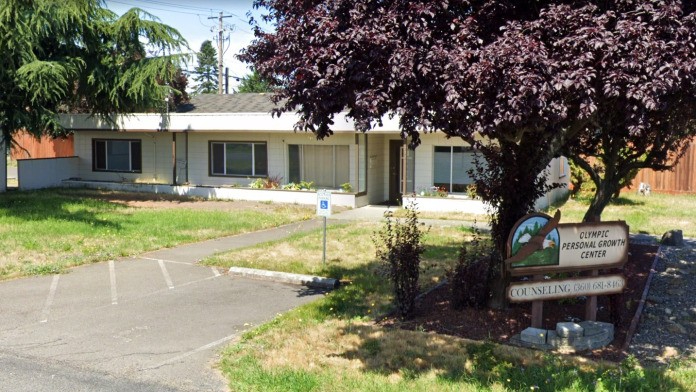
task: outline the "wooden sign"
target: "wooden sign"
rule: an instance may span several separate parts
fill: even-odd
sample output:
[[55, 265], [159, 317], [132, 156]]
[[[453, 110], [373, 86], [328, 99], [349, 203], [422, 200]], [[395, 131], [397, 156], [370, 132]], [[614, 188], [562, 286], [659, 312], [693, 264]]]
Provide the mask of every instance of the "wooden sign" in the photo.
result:
[[625, 278], [620, 275], [605, 275], [607, 276], [585, 277], [569, 279], [520, 282], [512, 283], [507, 290], [507, 297], [512, 302], [517, 302], [545, 300], [576, 297], [581, 296], [587, 296], [612, 294], [621, 292], [624, 288], [626, 284]]
[[530, 214], [520, 219], [513, 228], [508, 239], [508, 258], [506, 262], [507, 270], [514, 276], [543, 274], [561, 272], [612, 268], [622, 266], [628, 259], [628, 226], [622, 221], [560, 224], [560, 211], [553, 217], [543, 214]]

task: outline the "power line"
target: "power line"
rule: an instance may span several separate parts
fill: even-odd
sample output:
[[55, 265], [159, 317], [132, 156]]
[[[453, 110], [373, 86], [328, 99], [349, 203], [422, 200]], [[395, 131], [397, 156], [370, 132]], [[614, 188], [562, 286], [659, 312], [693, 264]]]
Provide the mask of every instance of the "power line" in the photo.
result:
[[110, 0], [109, 1], [109, 2], [114, 3], [121, 4], [133, 7], [141, 8], [145, 9], [162, 11], [182, 14], [191, 15], [200, 15], [202, 14], [192, 12], [188, 12], [175, 10], [160, 8], [155, 7], [151, 6], [144, 6], [141, 4], [125, 2], [126, 1]]
[[194, 6], [190, 5], [178, 4], [162, 1], [156, 0], [137, 0], [140, 2], [148, 3], [163, 6], [188, 10], [195, 11], [221, 11], [222, 9], [213, 8], [199, 7]]

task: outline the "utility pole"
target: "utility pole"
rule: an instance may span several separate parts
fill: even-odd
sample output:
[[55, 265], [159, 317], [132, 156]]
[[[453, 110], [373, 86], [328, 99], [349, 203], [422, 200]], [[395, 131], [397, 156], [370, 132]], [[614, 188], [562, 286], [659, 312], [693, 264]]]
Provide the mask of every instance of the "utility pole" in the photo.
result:
[[218, 19], [219, 23], [218, 32], [218, 37], [217, 41], [218, 45], [218, 94], [223, 94], [223, 79], [222, 81], [223, 73], [223, 34], [224, 30], [223, 25], [223, 18], [229, 18], [233, 16], [231, 15], [223, 16], [223, 12], [220, 12], [218, 17], [208, 17], [208, 19]]

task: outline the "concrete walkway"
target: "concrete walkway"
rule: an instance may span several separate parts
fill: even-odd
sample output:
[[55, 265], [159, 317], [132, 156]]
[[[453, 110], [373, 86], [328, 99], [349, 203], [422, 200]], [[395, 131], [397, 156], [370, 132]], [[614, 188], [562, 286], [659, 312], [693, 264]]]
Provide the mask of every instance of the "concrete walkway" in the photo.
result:
[[218, 253], [255, 245], [288, 237], [296, 233], [308, 231], [322, 227], [323, 222], [317, 218], [312, 220], [302, 221], [274, 228], [248, 233], [209, 240], [156, 251], [145, 254], [143, 257], [155, 259], [161, 259], [173, 261], [194, 263]]
[[[379, 222], [384, 219], [384, 214], [388, 211], [396, 211], [402, 207], [377, 205], [369, 205], [367, 206], [348, 210], [332, 215], [329, 219], [332, 221], [370, 221]], [[470, 227], [474, 226], [482, 230], [489, 230], [489, 226], [487, 216], [482, 215], [477, 222], [461, 220], [439, 219], [419, 219], [419, 222], [426, 225], [448, 227], [459, 227], [461, 226]]]

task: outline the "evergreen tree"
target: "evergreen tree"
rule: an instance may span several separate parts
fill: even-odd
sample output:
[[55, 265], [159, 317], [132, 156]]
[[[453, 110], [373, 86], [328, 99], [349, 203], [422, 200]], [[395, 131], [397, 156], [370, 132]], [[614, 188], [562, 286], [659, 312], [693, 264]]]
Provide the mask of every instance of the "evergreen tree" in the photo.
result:
[[267, 80], [262, 78], [256, 70], [252, 68], [252, 73], [245, 76], [241, 78], [240, 83], [237, 89], [237, 93], [259, 93], [272, 92], [272, 88]]
[[0, 4], [0, 46], [0, 83], [2, 90], [0, 97], [0, 131], [4, 140], [11, 143], [14, 132], [24, 129], [37, 136], [44, 134], [59, 135], [64, 133], [57, 116], [57, 112], [78, 111], [93, 113], [109, 121], [111, 114], [148, 111], [163, 106], [164, 98], [173, 92], [172, 82], [176, 77], [183, 56], [176, 53], [187, 43], [177, 30], [158, 22], [156, 17], [137, 8], [130, 9], [120, 17], [104, 7], [100, 0], [68, 0], [60, 2], [49, 0], [3, 0]]
[[217, 53], [210, 40], [206, 40], [201, 45], [200, 51], [197, 54], [198, 65], [195, 69], [196, 76], [193, 78], [198, 84], [196, 88], [196, 93], [217, 93], [218, 89], [218, 78], [217, 57]]

